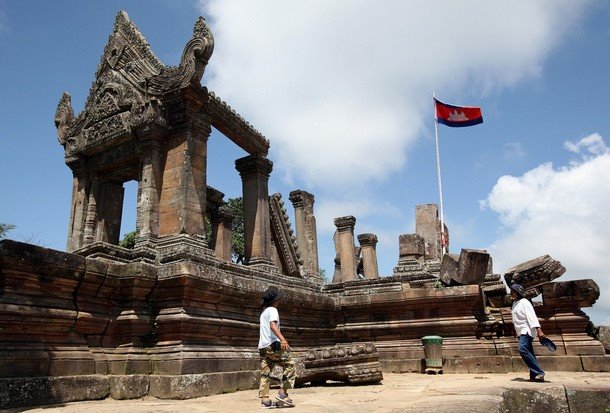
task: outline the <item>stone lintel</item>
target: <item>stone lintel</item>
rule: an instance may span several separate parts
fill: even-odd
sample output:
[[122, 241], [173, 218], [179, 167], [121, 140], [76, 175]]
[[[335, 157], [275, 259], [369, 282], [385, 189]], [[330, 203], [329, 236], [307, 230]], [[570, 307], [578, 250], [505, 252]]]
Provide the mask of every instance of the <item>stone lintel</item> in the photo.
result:
[[210, 92], [207, 104], [205, 110], [211, 116], [213, 126], [240, 147], [250, 154], [258, 154], [266, 156], [269, 150], [269, 141], [244, 119], [238, 114], [226, 103], [212, 92]]

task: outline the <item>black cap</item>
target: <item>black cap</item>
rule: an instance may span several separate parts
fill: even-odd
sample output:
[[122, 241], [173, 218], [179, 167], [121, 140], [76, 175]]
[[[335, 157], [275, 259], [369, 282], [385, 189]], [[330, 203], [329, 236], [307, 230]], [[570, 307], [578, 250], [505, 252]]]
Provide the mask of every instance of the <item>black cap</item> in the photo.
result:
[[520, 298], [524, 298], [525, 296], [525, 291], [523, 287], [519, 284], [515, 284], [511, 285], [510, 289], [516, 293]]
[[262, 304], [266, 305], [274, 302], [284, 297], [284, 295], [285, 295], [283, 291], [279, 291], [277, 287], [271, 286], [263, 293], [262, 300]]

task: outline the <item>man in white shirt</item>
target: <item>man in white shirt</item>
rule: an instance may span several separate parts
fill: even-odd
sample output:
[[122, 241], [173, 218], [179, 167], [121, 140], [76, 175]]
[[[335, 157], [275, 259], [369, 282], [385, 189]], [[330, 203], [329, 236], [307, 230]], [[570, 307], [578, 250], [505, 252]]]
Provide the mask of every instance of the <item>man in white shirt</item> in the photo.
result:
[[519, 339], [519, 353], [530, 370], [530, 381], [544, 382], [544, 373], [534, 353], [532, 344], [535, 337], [543, 338], [545, 336], [542, 330], [534, 309], [530, 301], [525, 296], [525, 290], [520, 284], [513, 284], [510, 288], [513, 301], [511, 314], [515, 332]]
[[275, 287], [269, 287], [263, 295], [263, 300], [262, 304], [266, 307], [260, 317], [260, 331], [258, 348], [261, 359], [261, 375], [259, 391], [259, 396], [261, 399], [261, 407], [266, 408], [277, 407], [269, 397], [270, 378], [269, 376], [275, 365], [279, 365], [283, 367], [283, 375], [279, 392], [275, 399], [277, 404], [281, 407], [294, 405], [292, 400], [288, 396], [287, 390], [294, 387], [296, 376], [296, 372], [294, 363], [290, 353], [290, 347], [287, 341], [280, 331], [280, 320], [277, 308], [284, 293], [280, 291]]

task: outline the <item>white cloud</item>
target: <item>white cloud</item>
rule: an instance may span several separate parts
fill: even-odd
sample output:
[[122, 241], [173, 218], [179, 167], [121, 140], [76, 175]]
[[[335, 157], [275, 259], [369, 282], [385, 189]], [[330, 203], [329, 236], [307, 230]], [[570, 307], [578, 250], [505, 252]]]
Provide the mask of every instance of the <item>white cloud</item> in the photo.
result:
[[[573, 142], [569, 141], [565, 142], [564, 147], [571, 152], [585, 156], [589, 155], [597, 156], [606, 153], [608, 149], [603, 139], [599, 134], [596, 133], [584, 138], [577, 142]], [[585, 154], [582, 153], [586, 150]]]
[[0, 8], [0, 35], [4, 34], [9, 32], [9, 26], [8, 19], [5, 13]]
[[505, 144], [503, 148], [504, 156], [505, 159], [510, 161], [513, 160], [519, 160], [524, 159], [526, 155], [525, 151], [521, 142], [510, 142]]
[[[389, 215], [399, 222], [402, 214], [395, 206], [375, 202], [373, 183], [404, 167], [408, 152], [425, 127], [430, 124], [432, 90], [441, 98], [458, 103], [456, 98], [500, 91], [525, 79], [539, 76], [548, 54], [582, 16], [586, 1], [514, 1], [507, 4], [480, 0], [456, 2], [448, 0], [434, 2], [390, 0], [373, 4], [363, 0], [258, 1], [200, 0], [200, 8], [210, 19], [217, 46], [203, 81], [270, 139], [275, 171], [293, 186], [303, 187], [321, 194], [316, 203], [318, 234], [332, 246], [333, 218], [344, 215], [357, 216], [356, 233], [368, 232], [367, 220]], [[592, 136], [565, 146], [577, 159], [557, 170], [551, 163], [540, 165], [519, 177], [503, 176], [483, 204], [499, 213], [507, 233], [490, 247], [496, 268], [503, 269], [546, 252], [563, 262], [569, 273], [562, 279], [594, 277], [601, 287], [610, 291], [610, 285], [597, 270], [610, 267], [605, 250], [610, 241], [607, 221], [602, 213], [610, 202], [607, 175], [610, 159], [601, 137]], [[379, 245], [395, 243], [398, 232], [376, 228], [370, 232], [381, 234]], [[506, 145], [504, 154], [514, 160], [526, 155], [520, 143]], [[596, 307], [608, 312], [607, 299], [600, 299]], [[329, 249], [327, 263], [331, 263], [333, 251]]]
[[499, 213], [501, 222], [505, 225], [506, 234], [497, 240], [490, 249], [494, 258], [495, 268], [503, 271], [514, 265], [547, 253], [562, 263], [568, 271], [559, 280], [594, 278], [603, 293], [593, 309], [586, 310], [596, 322], [610, 324], [610, 276], [607, 272], [610, 267], [610, 255], [607, 251], [610, 244], [610, 226], [607, 213], [610, 202], [610, 181], [607, 176], [610, 169], [610, 151], [599, 134], [594, 134], [577, 142], [566, 142], [565, 148], [581, 156], [566, 166], [555, 169], [550, 162], [539, 166], [518, 177], [504, 176], [499, 179], [484, 203], [488, 207]]
[[581, 14], [584, 2], [571, 1], [519, 1], [501, 4], [479, 0], [426, 2], [383, 1], [373, 4], [369, 1], [332, 1], [318, 0], [291, 2], [269, 0], [256, 2], [208, 0], [199, 2], [202, 11], [211, 18], [216, 45], [204, 82], [232, 105], [270, 139], [277, 168], [288, 181], [298, 179], [309, 187], [336, 188], [349, 183], [363, 185], [382, 178], [404, 166], [407, 152], [431, 117], [431, 96], [433, 89], [448, 99], [470, 93], [480, 94], [504, 88], [526, 78], [538, 75], [548, 53]]

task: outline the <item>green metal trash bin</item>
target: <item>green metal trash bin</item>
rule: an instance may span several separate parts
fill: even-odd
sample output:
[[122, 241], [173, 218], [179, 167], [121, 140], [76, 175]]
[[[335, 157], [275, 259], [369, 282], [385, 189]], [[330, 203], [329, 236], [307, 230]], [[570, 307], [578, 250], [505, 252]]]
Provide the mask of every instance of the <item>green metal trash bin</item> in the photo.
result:
[[422, 343], [424, 347], [425, 359], [426, 367], [424, 372], [429, 373], [437, 374], [442, 373], [443, 358], [442, 357], [442, 350], [443, 338], [439, 336], [432, 335], [428, 336], [422, 337]]

